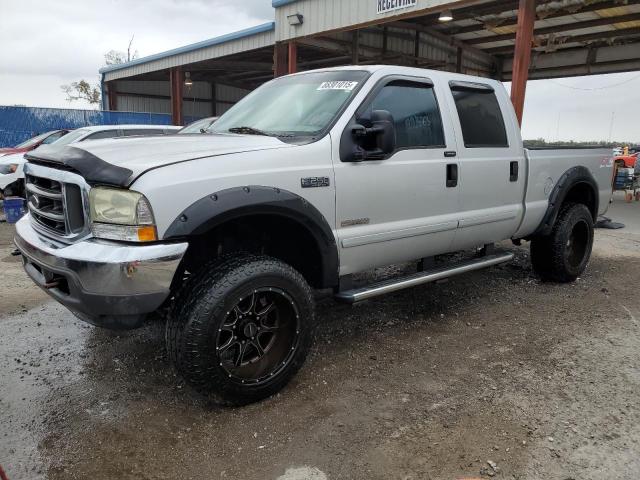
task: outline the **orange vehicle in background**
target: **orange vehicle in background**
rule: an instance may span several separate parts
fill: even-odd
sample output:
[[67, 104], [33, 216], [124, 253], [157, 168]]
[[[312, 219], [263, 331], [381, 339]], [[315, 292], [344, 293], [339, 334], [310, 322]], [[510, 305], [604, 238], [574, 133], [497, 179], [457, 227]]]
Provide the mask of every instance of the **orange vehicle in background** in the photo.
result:
[[614, 156], [613, 160], [615, 165], [619, 168], [635, 168], [638, 158], [638, 151], [634, 149], [631, 153], [629, 147], [624, 147], [623, 155]]

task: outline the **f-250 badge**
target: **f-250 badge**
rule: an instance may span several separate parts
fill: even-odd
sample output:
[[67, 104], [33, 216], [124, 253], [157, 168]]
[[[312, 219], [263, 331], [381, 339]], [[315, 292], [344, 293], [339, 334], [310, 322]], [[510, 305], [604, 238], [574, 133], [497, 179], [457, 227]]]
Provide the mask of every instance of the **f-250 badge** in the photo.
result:
[[301, 179], [301, 187], [304, 188], [327, 187], [330, 186], [330, 181], [329, 177], [307, 177]]

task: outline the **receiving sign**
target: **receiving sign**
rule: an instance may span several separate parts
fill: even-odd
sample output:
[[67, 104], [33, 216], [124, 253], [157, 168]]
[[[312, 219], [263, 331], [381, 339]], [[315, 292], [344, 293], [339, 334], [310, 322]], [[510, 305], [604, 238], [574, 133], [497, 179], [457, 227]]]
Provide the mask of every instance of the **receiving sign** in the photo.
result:
[[375, 0], [377, 3], [377, 13], [380, 14], [411, 7], [415, 6], [417, 4], [417, 0]]

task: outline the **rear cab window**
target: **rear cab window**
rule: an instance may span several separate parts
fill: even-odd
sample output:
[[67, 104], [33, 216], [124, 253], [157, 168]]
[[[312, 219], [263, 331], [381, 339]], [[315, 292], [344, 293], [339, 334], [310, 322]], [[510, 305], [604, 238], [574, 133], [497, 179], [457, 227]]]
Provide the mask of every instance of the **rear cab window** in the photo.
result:
[[459, 81], [451, 81], [449, 84], [459, 118], [465, 148], [508, 148], [509, 144], [504, 119], [494, 89], [489, 85], [480, 83]]

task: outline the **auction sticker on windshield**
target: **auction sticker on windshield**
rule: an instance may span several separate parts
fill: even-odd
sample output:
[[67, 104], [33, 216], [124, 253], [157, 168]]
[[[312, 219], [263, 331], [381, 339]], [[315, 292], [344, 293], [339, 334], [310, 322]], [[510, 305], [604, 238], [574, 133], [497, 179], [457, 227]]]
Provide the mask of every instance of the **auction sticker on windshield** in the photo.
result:
[[355, 81], [328, 81], [322, 83], [316, 90], [339, 90], [352, 91], [359, 83]]

